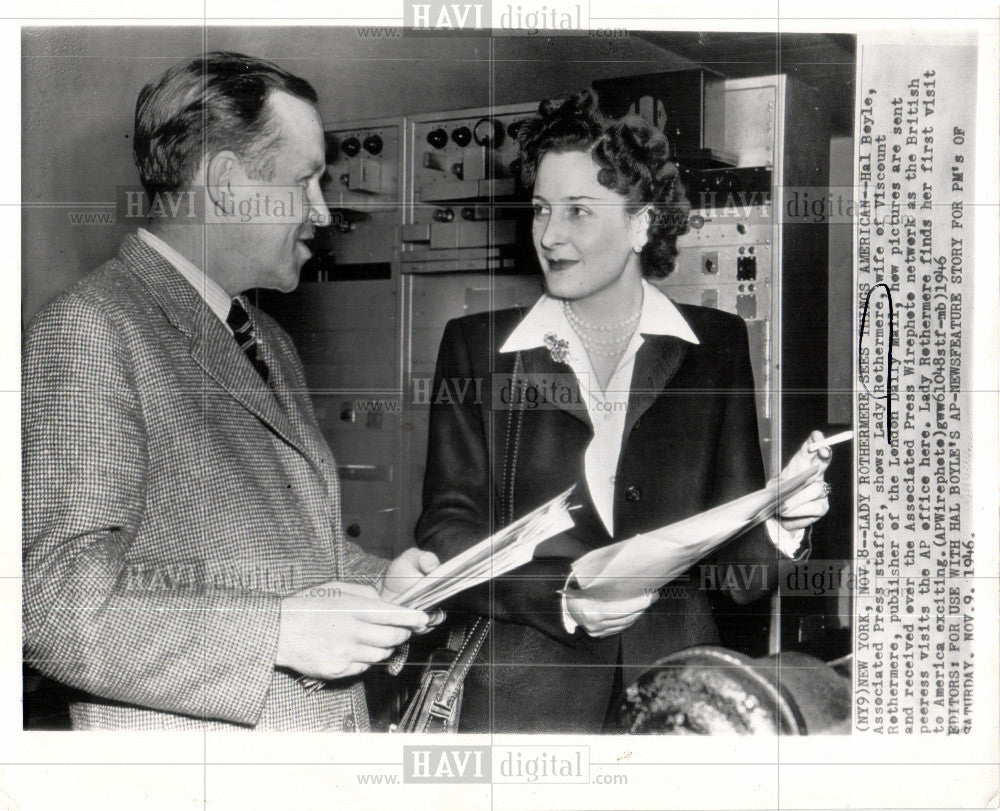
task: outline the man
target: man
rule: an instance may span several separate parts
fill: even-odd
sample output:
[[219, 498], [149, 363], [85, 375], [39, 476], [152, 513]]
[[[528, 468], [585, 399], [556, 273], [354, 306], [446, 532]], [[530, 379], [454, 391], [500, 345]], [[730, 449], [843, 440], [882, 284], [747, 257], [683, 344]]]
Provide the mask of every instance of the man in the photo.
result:
[[[27, 330], [23, 354], [24, 640], [26, 659], [42, 672], [85, 693], [70, 709], [74, 728], [220, 728], [365, 730], [369, 726], [364, 691], [356, 676], [433, 622], [424, 612], [401, 609], [389, 601], [438, 560], [413, 548], [388, 565], [344, 538], [336, 464], [315, 420], [299, 360], [287, 335], [240, 294], [257, 287], [294, 290], [315, 227], [329, 220], [318, 183], [325, 170], [324, 137], [312, 86], [269, 63], [232, 53], [213, 53], [175, 67], [142, 90], [136, 106], [134, 153], [152, 211], [173, 213], [128, 237], [114, 258], [41, 311]], [[185, 206], [162, 206], [163, 199], [184, 200]]]

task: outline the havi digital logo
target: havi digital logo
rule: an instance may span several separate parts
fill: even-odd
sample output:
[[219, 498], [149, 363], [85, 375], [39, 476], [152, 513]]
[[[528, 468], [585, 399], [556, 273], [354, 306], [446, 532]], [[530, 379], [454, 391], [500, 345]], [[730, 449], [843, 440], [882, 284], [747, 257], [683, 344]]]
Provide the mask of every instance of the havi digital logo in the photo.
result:
[[404, 0], [404, 25], [411, 29], [442, 31], [482, 30], [489, 27], [493, 21], [490, 0], [481, 0], [469, 3], [444, 2], [440, 0], [433, 2], [419, 2], [419, 0]]
[[487, 746], [470, 747], [452, 746], [404, 746], [404, 783], [491, 783], [491, 748]]

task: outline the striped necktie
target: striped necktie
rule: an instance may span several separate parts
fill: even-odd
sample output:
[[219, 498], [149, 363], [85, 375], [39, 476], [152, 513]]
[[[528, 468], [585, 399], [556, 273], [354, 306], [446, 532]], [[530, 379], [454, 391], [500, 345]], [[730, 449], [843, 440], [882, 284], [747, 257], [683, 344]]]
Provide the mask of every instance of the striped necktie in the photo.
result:
[[235, 341], [245, 354], [265, 382], [269, 382], [269, 370], [266, 363], [260, 355], [260, 348], [254, 332], [249, 313], [239, 298], [234, 298], [226, 321], [229, 326], [233, 331]]

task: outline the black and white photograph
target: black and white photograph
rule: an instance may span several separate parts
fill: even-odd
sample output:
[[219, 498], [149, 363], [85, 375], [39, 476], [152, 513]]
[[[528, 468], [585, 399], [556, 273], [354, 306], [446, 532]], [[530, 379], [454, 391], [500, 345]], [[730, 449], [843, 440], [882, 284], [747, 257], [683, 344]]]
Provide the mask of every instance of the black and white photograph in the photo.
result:
[[20, 518], [21, 558], [4, 557], [10, 622], [0, 799], [11, 807], [262, 808], [326, 805], [488, 808], [847, 808], [988, 807], [998, 799], [997, 535], [996, 10], [977, 4], [948, 21], [808, 19], [769, 9], [762, 18], [675, 19], [648, 5], [614, 11], [588, 3], [406, 3], [386, 7], [209, 19], [29, 19], [7, 27], [20, 75], [19, 182], [6, 188], [21, 285], [10, 293], [9, 502]]

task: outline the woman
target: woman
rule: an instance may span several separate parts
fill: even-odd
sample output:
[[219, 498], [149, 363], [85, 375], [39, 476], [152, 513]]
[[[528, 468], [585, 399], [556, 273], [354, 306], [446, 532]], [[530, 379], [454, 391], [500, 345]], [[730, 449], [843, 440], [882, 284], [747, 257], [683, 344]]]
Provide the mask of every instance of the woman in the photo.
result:
[[[453, 623], [481, 613], [495, 620], [484, 650], [466, 681], [461, 731], [532, 732], [599, 732], [611, 722], [620, 689], [664, 655], [693, 645], [719, 642], [711, 610], [720, 597], [702, 583], [732, 582], [733, 578], [706, 578], [694, 569], [662, 596], [654, 594], [619, 603], [600, 603], [576, 596], [568, 579], [571, 562], [590, 550], [651, 531], [764, 486], [746, 330], [741, 318], [711, 309], [674, 304], [643, 278], [664, 276], [673, 269], [677, 236], [685, 231], [689, 207], [663, 136], [636, 117], [610, 122], [599, 115], [593, 93], [588, 90], [558, 106], [548, 102], [519, 130], [519, 170], [534, 199], [533, 239], [547, 291], [529, 312], [516, 309], [469, 316], [448, 323], [439, 350], [435, 390], [442, 379], [479, 378], [485, 392], [432, 406], [423, 513], [417, 527], [417, 544], [447, 559], [574, 484], [575, 528], [541, 545], [528, 565], [458, 597], [448, 610]], [[731, 589], [724, 597], [746, 604], [773, 586], [779, 555], [794, 555], [805, 528], [829, 509], [821, 473], [779, 516], [736, 539], [702, 565], [770, 564], [750, 588]], [[824, 470], [831, 456], [828, 447], [811, 454], [805, 444], [788, 465], [796, 471], [819, 459]]]

